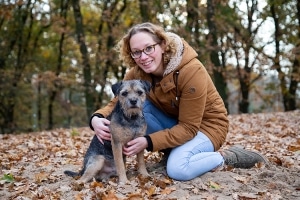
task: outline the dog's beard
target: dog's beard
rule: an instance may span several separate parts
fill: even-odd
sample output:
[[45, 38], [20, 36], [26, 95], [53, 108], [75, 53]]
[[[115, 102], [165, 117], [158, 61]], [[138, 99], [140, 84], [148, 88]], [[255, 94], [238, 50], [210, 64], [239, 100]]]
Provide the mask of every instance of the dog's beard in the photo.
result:
[[142, 112], [140, 108], [128, 108], [124, 113], [124, 115], [128, 118], [133, 119], [131, 118], [141, 117], [143, 116]]

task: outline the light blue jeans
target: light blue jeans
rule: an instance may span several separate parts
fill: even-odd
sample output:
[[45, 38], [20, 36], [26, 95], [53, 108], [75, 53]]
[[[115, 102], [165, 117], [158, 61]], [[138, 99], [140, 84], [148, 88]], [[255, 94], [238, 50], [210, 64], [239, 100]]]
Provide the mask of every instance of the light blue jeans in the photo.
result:
[[[193, 139], [182, 145], [176, 147], [172, 149], [168, 158], [167, 165], [167, 172], [168, 176], [176, 180], [183, 181], [190, 180], [214, 169], [224, 164], [224, 160], [222, 155], [218, 152], [214, 152], [214, 147], [212, 143], [208, 137], [202, 132], [198, 131], [197, 135]], [[165, 113], [160, 110], [155, 106], [148, 100], [145, 103], [143, 111], [147, 124], [147, 135], [157, 131], [172, 127], [178, 123], [176, 119], [166, 115]]]

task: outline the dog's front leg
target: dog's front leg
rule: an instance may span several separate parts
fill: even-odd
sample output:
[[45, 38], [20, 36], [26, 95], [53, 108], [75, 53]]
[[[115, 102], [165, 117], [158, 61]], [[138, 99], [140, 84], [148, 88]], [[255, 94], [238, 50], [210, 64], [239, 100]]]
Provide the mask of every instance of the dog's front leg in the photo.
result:
[[123, 158], [122, 147], [121, 143], [112, 141], [112, 146], [113, 154], [115, 162], [116, 168], [120, 183], [124, 183], [128, 182], [128, 180], [126, 175], [125, 164]]
[[141, 152], [137, 154], [138, 168], [139, 173], [145, 176], [149, 176], [149, 175], [146, 168], [145, 164], [144, 155], [144, 151], [141, 151]]

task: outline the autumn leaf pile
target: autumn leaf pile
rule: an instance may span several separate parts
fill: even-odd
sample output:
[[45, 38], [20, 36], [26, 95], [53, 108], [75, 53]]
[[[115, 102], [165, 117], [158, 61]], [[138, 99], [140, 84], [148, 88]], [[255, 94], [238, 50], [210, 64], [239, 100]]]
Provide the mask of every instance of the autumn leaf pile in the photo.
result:
[[267, 157], [270, 162], [268, 165], [257, 165], [251, 169], [235, 169], [225, 168], [212, 172], [207, 173], [200, 177], [187, 182], [181, 182], [170, 179], [166, 174], [165, 168], [161, 161], [162, 155], [156, 152], [152, 153], [146, 151], [145, 156], [147, 167], [151, 177], [140, 177], [136, 171], [136, 163], [134, 157], [127, 158], [126, 164], [130, 183], [119, 185], [116, 177], [104, 182], [93, 182], [85, 184], [77, 184], [74, 179], [63, 174], [64, 170], [78, 171], [81, 167], [84, 154], [94, 133], [89, 128], [59, 129], [27, 134], [20, 134], [0, 135], [0, 164], [0, 199], [105, 199], [128, 199], [132, 200], [139, 199], [233, 199], [241, 200], [248, 199], [300, 199], [300, 110], [291, 112], [233, 115], [229, 115], [230, 127], [228, 136], [223, 148], [233, 145], [237, 145], [260, 152]]

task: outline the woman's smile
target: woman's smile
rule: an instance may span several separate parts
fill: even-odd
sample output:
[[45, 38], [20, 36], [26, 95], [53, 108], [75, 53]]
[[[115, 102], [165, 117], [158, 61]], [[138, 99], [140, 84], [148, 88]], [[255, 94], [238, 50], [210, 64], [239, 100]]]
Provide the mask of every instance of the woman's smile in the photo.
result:
[[150, 65], [153, 61], [154, 60], [150, 60], [152, 61], [142, 62], [140, 63], [144, 66], [146, 66]]

